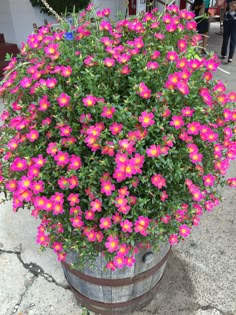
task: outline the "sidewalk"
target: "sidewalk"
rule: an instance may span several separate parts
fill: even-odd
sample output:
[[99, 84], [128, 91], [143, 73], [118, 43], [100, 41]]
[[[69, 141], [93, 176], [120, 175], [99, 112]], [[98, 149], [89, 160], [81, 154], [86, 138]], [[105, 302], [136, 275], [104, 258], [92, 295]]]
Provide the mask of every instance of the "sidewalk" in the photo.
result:
[[[194, 229], [191, 235], [185, 242], [174, 247], [168, 261], [166, 271], [156, 296], [152, 302], [143, 310], [132, 315], [236, 315], [236, 247], [235, 243], [236, 237], [236, 199], [235, 190], [228, 188], [223, 188], [223, 202], [211, 213], [205, 213], [199, 226]], [[37, 222], [26, 210], [15, 213], [11, 212], [11, 204], [0, 205], [0, 315], [82, 315], [82, 309], [77, 303], [65, 280], [60, 263], [56, 261], [56, 256], [49, 250], [41, 254], [35, 241]], [[236, 55], [232, 64], [222, 63], [221, 67], [224, 72], [217, 70], [216, 78], [227, 82], [227, 88], [232, 91], [236, 91]], [[222, 35], [215, 34], [219, 31], [219, 23], [212, 23], [210, 31], [209, 48], [219, 54], [221, 49]], [[232, 163], [229, 172], [230, 177], [235, 176], [236, 163]]]

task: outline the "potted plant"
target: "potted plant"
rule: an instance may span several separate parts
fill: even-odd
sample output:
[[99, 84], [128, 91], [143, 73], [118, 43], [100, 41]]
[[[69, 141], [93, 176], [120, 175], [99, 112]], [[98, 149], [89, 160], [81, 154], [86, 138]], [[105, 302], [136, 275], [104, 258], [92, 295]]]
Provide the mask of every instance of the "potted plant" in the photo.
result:
[[[110, 10], [95, 11], [90, 4], [84, 12], [74, 16], [70, 24], [63, 20], [60, 27], [53, 28], [49, 25], [30, 35], [18, 58], [11, 58], [0, 87], [0, 95], [4, 103], [0, 142], [1, 154], [0, 191], [13, 201], [13, 211], [28, 207], [32, 215], [41, 219], [38, 229], [37, 241], [42, 248], [51, 247], [65, 268], [65, 273], [77, 297], [99, 314], [111, 307], [114, 315], [126, 309], [131, 310], [147, 301], [146, 292], [156, 287], [163, 273], [169, 247], [185, 239], [198, 224], [204, 211], [210, 212], [219, 203], [221, 195], [219, 187], [226, 184], [236, 187], [236, 178], [224, 179], [230, 162], [235, 158], [235, 128], [236, 112], [235, 108], [236, 92], [226, 93], [226, 86], [221, 82], [213, 79], [213, 73], [219, 65], [218, 57], [211, 52], [203, 57], [199, 54], [200, 35], [196, 33], [196, 24], [193, 13], [173, 5], [166, 7], [165, 12], [158, 13], [156, 9], [132, 18], [112, 23], [109, 19]], [[111, 285], [112, 278], [116, 278], [114, 291], [109, 292], [110, 302], [99, 295], [101, 291], [107, 292]], [[73, 262], [73, 270], [68, 268]]]

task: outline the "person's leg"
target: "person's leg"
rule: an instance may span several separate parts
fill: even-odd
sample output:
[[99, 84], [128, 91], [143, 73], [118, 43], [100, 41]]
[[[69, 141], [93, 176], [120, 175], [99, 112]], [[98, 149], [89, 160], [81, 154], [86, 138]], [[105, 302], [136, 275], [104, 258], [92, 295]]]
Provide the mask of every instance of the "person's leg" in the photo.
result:
[[205, 51], [207, 46], [208, 40], [208, 32], [203, 34], [202, 35], [202, 46], [204, 51]]
[[228, 21], [224, 21], [223, 24], [223, 39], [221, 51], [221, 56], [225, 57], [226, 55], [227, 57], [227, 48], [230, 35], [230, 30]]
[[236, 42], [236, 21], [232, 21], [232, 22], [230, 26], [230, 46], [229, 55], [228, 59], [231, 60], [232, 60], [235, 50]]

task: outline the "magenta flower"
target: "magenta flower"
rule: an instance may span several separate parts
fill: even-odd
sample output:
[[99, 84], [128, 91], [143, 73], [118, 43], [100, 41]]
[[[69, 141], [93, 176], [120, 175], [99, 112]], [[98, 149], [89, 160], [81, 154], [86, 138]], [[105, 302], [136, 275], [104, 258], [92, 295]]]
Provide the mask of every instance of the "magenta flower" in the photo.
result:
[[132, 267], [135, 263], [136, 260], [134, 256], [130, 256], [132, 257], [126, 257], [125, 260], [125, 265], [129, 267]]
[[191, 231], [191, 229], [185, 224], [181, 225], [179, 228], [179, 232], [180, 236], [184, 237], [184, 238], [188, 237]]
[[118, 255], [120, 256], [115, 256], [114, 261], [115, 268], [116, 267], [120, 269], [122, 269], [124, 267], [125, 263], [125, 260], [122, 256]]
[[52, 245], [52, 247], [55, 253], [56, 252], [61, 252], [63, 249], [62, 243], [58, 242], [54, 242]]
[[127, 232], [132, 233], [132, 229], [133, 223], [130, 221], [126, 219], [127, 220], [125, 220], [121, 222], [120, 221], [120, 225], [122, 229], [122, 231], [126, 233]]
[[60, 107], [65, 107], [69, 106], [70, 101], [71, 97], [65, 93], [61, 93], [59, 97], [58, 96], [57, 101]]
[[67, 152], [59, 151], [54, 157], [55, 162], [56, 160], [57, 165], [63, 167], [69, 163], [69, 154]]
[[142, 113], [140, 117], [139, 115], [139, 123], [140, 121], [142, 125], [145, 129], [146, 128], [153, 125], [155, 122], [153, 118], [154, 118], [154, 114], [152, 113], [150, 113], [146, 111], [145, 111], [143, 112]]
[[102, 114], [101, 115], [102, 117], [106, 117], [106, 118], [110, 119], [114, 116], [113, 115], [115, 112], [116, 111], [114, 107], [110, 107], [104, 106], [102, 110]]
[[106, 242], [105, 245], [105, 246], [110, 253], [114, 253], [113, 252], [118, 250], [119, 246], [119, 241], [117, 237], [111, 235], [111, 236], [108, 237]]
[[150, 221], [147, 217], [141, 216], [139, 216], [137, 220], [135, 222], [135, 227], [134, 229], [136, 233], [139, 233], [144, 236], [147, 236], [148, 232], [147, 230], [149, 225]]
[[72, 73], [73, 70], [72, 69], [70, 66], [61, 66], [61, 75], [64, 77], [69, 77]]
[[99, 226], [100, 228], [105, 230], [109, 229], [112, 225], [112, 222], [110, 217], [104, 217], [100, 219], [100, 222]]
[[76, 228], [80, 228], [84, 226], [84, 221], [83, 223], [82, 218], [81, 216], [77, 216], [73, 218], [70, 218], [70, 219], [72, 226]]
[[184, 121], [182, 117], [183, 116], [172, 116], [172, 121], [171, 119], [170, 125], [176, 128], [177, 129], [179, 129], [183, 127], [184, 125]]
[[104, 180], [101, 184], [101, 193], [105, 194], [106, 196], [110, 196], [115, 189], [115, 186], [110, 182], [112, 181], [107, 180], [105, 182]]
[[201, 162], [203, 157], [201, 153], [195, 152], [192, 153], [191, 152], [189, 156], [192, 163], [199, 163]]
[[16, 157], [13, 161], [11, 165], [11, 170], [14, 171], [23, 171], [27, 169], [27, 161], [24, 159]]
[[21, 87], [24, 88], [29, 88], [30, 87], [32, 83], [32, 79], [27, 77], [23, 78], [20, 82]]
[[91, 95], [87, 95], [86, 97], [82, 99], [83, 104], [88, 107], [94, 106], [96, 104], [97, 100], [97, 98]]
[[196, 135], [200, 132], [201, 124], [198, 122], [194, 122], [187, 124], [188, 132], [190, 134]]
[[156, 174], [152, 176], [151, 179], [152, 184], [159, 189], [164, 188], [162, 187], [166, 187], [166, 181], [164, 177], [160, 174]]
[[50, 44], [44, 48], [44, 52], [48, 55], [55, 55], [57, 52], [57, 50], [59, 46], [59, 44], [51, 43], [53, 44]]
[[30, 130], [30, 132], [26, 134], [27, 139], [31, 142], [35, 142], [39, 137], [39, 132], [36, 130]]
[[208, 175], [203, 176], [204, 185], [208, 187], [210, 186], [210, 187], [214, 186], [215, 181], [216, 177], [215, 176], [211, 174], [206, 174]]
[[177, 234], [171, 234], [169, 237], [168, 242], [169, 240], [170, 245], [174, 245], [178, 243], [178, 238]]
[[178, 59], [178, 54], [174, 51], [168, 51], [166, 55], [166, 59], [170, 61], [177, 61]]
[[109, 68], [113, 67], [115, 64], [115, 59], [111, 58], [105, 58], [103, 61], [104, 65]]

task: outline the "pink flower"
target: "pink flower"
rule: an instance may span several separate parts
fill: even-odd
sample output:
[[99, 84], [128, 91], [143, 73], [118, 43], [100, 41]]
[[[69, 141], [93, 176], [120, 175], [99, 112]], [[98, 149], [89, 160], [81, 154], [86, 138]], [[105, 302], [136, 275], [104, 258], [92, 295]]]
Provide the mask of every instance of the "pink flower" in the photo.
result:
[[72, 73], [72, 68], [69, 66], [61, 66], [61, 75], [64, 77], [69, 77]]
[[114, 107], [110, 107], [104, 106], [102, 110], [102, 114], [101, 115], [102, 117], [106, 117], [106, 118], [110, 119], [114, 116], [113, 115], [115, 112], [116, 111]]
[[115, 122], [109, 127], [110, 132], [111, 130], [112, 135], [116, 135], [120, 133], [123, 127], [123, 125], [121, 124], [119, 124]]
[[94, 220], [95, 214], [92, 210], [86, 210], [85, 212], [85, 216], [86, 220]]
[[104, 180], [101, 184], [101, 192], [107, 196], [110, 196], [115, 189], [115, 186], [110, 182], [112, 181], [107, 180], [105, 182]]
[[119, 246], [119, 241], [117, 237], [115, 236], [110, 235], [107, 239], [106, 243], [105, 241], [105, 246], [110, 253], [114, 253], [113, 252], [118, 250]]
[[69, 201], [71, 206], [73, 206], [79, 203], [80, 202], [79, 195], [80, 194], [71, 193], [67, 198], [68, 202]]
[[194, 111], [194, 109], [189, 107], [184, 107], [181, 111], [182, 115], [187, 117], [191, 117], [193, 115]]
[[126, 257], [125, 260], [125, 265], [129, 267], [132, 267], [136, 261], [135, 257], [133, 256], [129, 257]]
[[170, 33], [172, 33], [176, 31], [177, 27], [177, 25], [173, 23], [169, 23], [171, 24], [166, 25], [166, 31]]
[[171, 216], [167, 214], [161, 218], [161, 222], [166, 223], [164, 224], [168, 224], [170, 222], [171, 218]]
[[51, 43], [53, 44], [50, 44], [44, 48], [45, 53], [48, 55], [55, 55], [57, 52], [57, 50], [59, 46], [59, 44]]
[[97, 101], [97, 98], [91, 95], [87, 95], [86, 97], [82, 99], [83, 104], [87, 107], [90, 107], [95, 105]]
[[69, 106], [69, 104], [71, 97], [65, 93], [61, 93], [59, 97], [58, 96], [57, 101], [60, 107], [65, 107]]
[[39, 111], [45, 111], [49, 108], [50, 104], [50, 101], [49, 103], [48, 99], [46, 95], [42, 97], [39, 101]]
[[199, 132], [201, 128], [201, 124], [198, 122], [193, 122], [188, 124], [187, 123], [188, 133], [189, 134], [197, 135]]
[[126, 256], [129, 252], [129, 249], [125, 243], [124, 243], [119, 246], [119, 250], [117, 252], [117, 256], [121, 256], [122, 257]]
[[166, 187], [166, 182], [164, 177], [160, 174], [155, 174], [151, 177], [151, 181], [153, 185], [159, 189], [160, 189], [164, 187]]
[[166, 191], [162, 191], [161, 194], [160, 198], [163, 203], [167, 198], [168, 200], [168, 195]]
[[58, 147], [57, 149], [58, 144], [56, 142], [53, 142], [49, 143], [47, 148], [46, 151], [47, 153], [53, 156], [55, 156], [58, 151]]
[[18, 184], [17, 180], [10, 179], [6, 184], [6, 187], [8, 191], [12, 192], [16, 190], [17, 188], [17, 182]]
[[24, 88], [29, 88], [30, 87], [32, 83], [32, 79], [28, 78], [29, 77], [24, 77], [20, 82], [21, 87]]
[[173, 116], [171, 121], [170, 124], [172, 126], [176, 128], [177, 129], [179, 129], [184, 126], [184, 120], [183, 120], [182, 116]]
[[57, 257], [58, 261], [66, 261], [66, 253], [57, 253]]
[[73, 154], [72, 156], [71, 154], [68, 165], [68, 170], [79, 170], [77, 169], [81, 168], [82, 164], [81, 159], [80, 157]]
[[219, 61], [218, 64], [213, 58], [211, 59], [205, 60], [204, 64], [207, 70], [214, 71], [216, 71], [219, 65]]
[[61, 252], [63, 249], [62, 243], [58, 242], [54, 242], [52, 245], [52, 247], [55, 253], [56, 252]]
[[122, 229], [122, 231], [126, 233], [127, 232], [132, 233], [132, 229], [133, 223], [130, 221], [126, 219], [127, 220], [125, 220], [121, 222], [120, 221], [120, 225]]
[[34, 194], [38, 194], [44, 191], [44, 182], [40, 180], [41, 181], [33, 181], [30, 187]]
[[39, 137], [39, 132], [36, 130], [30, 130], [30, 132], [26, 134], [27, 139], [31, 142], [35, 142]]
[[146, 128], [154, 124], [156, 122], [152, 119], [154, 118], [154, 114], [152, 113], [148, 113], [147, 111], [143, 111], [145, 112], [142, 112], [141, 116], [139, 116], [139, 123], [140, 121], [142, 125], [145, 129]]
[[95, 199], [95, 200], [91, 202], [91, 210], [94, 212], [101, 212], [102, 210], [102, 201], [98, 199]]
[[210, 187], [214, 186], [215, 181], [216, 177], [214, 175], [210, 174], [203, 176], [204, 185], [208, 187], [210, 186]]
[[109, 229], [112, 225], [112, 222], [110, 217], [104, 217], [100, 219], [100, 222], [99, 226], [100, 228], [105, 230]]
[[186, 82], [184, 81], [179, 81], [177, 84], [177, 89], [184, 95], [190, 94], [189, 93], [189, 88]]
[[168, 53], [167, 51], [166, 58], [167, 60], [172, 61], [177, 61], [178, 59], [178, 54], [174, 51], [169, 51]]
[[197, 152], [193, 152], [192, 154], [191, 152], [189, 156], [192, 163], [199, 163], [201, 162], [203, 157], [202, 154], [201, 154]]
[[11, 166], [11, 170], [14, 171], [23, 171], [27, 169], [27, 161], [24, 159], [23, 159], [16, 157], [12, 163]]
[[54, 157], [55, 162], [56, 160], [57, 165], [63, 167], [69, 163], [69, 154], [67, 152], [59, 151]]
[[114, 261], [114, 265], [118, 268], [121, 269], [124, 267], [125, 263], [125, 260], [122, 256], [118, 255], [120, 256], [115, 256], [114, 260], [112, 261]]
[[159, 65], [157, 62], [153, 62], [149, 61], [147, 64], [147, 69], [155, 70], [156, 69], [160, 66]]
[[57, 79], [55, 78], [48, 78], [46, 81], [46, 86], [51, 89], [52, 89], [56, 86], [57, 82]]
[[76, 228], [80, 228], [84, 226], [84, 221], [83, 223], [82, 218], [81, 216], [77, 216], [74, 218], [70, 218], [70, 220], [72, 224], [72, 226]]
[[179, 232], [180, 236], [184, 237], [184, 238], [188, 237], [191, 231], [191, 229], [185, 224], [181, 225], [179, 228]]
[[152, 145], [146, 150], [147, 156], [154, 158], [159, 156], [160, 154], [161, 156], [161, 149], [160, 145]]
[[231, 178], [227, 179], [227, 184], [231, 187], [236, 187], [236, 178]]
[[114, 66], [115, 64], [115, 59], [111, 58], [105, 58], [103, 61], [103, 62], [106, 67], [110, 67], [109, 68]]
[[181, 39], [177, 41], [179, 42], [177, 43], [179, 51], [181, 51], [182, 52], [186, 50], [188, 44], [186, 40], [185, 39]]
[[70, 136], [71, 132], [72, 132], [72, 128], [68, 125], [64, 125], [59, 128], [60, 130], [60, 135], [63, 136]]
[[144, 236], [147, 236], [148, 232], [147, 230], [149, 225], [150, 220], [146, 217], [142, 216], [139, 216], [137, 220], [135, 222], [135, 227], [134, 229], [136, 233], [139, 233]]
[[173, 245], [178, 243], [178, 238], [177, 234], [172, 234], [170, 235], [168, 240], [170, 245]]
[[106, 265], [106, 269], [113, 271], [117, 269], [116, 268], [114, 262], [115, 261], [109, 261]]

